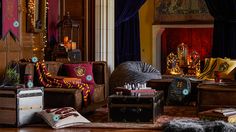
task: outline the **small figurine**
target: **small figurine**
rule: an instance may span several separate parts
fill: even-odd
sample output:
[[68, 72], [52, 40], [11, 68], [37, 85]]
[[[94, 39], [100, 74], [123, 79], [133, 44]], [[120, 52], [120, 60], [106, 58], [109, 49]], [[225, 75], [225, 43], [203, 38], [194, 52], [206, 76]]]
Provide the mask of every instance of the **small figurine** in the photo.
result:
[[181, 74], [181, 71], [178, 64], [178, 60], [177, 56], [173, 53], [171, 52], [167, 57], [167, 72], [166, 70], [167, 74], [176, 75]]

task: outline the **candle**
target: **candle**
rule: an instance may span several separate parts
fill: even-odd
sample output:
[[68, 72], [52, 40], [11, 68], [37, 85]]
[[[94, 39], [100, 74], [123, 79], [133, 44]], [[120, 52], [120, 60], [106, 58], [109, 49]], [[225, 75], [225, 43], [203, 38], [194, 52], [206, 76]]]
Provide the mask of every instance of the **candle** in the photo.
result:
[[69, 38], [67, 37], [69, 36], [64, 36], [63, 43], [64, 41], [64, 44], [68, 43]]
[[72, 42], [72, 50], [75, 50], [76, 48], [76, 42]]

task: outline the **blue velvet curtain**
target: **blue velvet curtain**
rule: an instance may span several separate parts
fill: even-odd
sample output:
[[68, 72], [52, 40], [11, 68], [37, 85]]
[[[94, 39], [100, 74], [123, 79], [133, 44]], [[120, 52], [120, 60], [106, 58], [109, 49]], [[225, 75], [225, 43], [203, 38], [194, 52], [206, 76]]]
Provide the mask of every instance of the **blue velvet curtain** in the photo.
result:
[[115, 64], [116, 66], [125, 61], [140, 61], [140, 41], [139, 22], [139, 16], [138, 12], [140, 8], [145, 2], [147, 0], [115, 0]]
[[236, 58], [236, 0], [205, 0], [206, 3], [208, 7], [210, 13], [214, 18], [214, 24], [213, 41], [212, 56], [215, 57], [223, 57]]

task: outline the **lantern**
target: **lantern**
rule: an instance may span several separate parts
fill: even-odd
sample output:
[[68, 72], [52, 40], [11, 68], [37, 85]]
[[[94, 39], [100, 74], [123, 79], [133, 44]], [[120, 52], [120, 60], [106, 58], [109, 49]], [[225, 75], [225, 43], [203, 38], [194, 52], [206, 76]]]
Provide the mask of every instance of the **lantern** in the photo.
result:
[[76, 62], [81, 61], [81, 52], [79, 48], [79, 29], [80, 27], [79, 22], [75, 21], [71, 19], [70, 14], [71, 13], [67, 12], [66, 16], [64, 16], [63, 20], [59, 22], [58, 26], [59, 28], [59, 41], [61, 45], [63, 45], [66, 50], [67, 54], [67, 57], [70, 62]]
[[67, 49], [68, 47], [68, 50], [77, 49], [77, 47], [79, 44], [79, 31], [80, 25], [79, 27], [79, 22], [75, 21], [71, 19], [70, 14], [71, 13], [67, 12], [66, 16], [64, 16], [63, 20], [59, 22], [58, 26], [59, 28], [59, 40], [61, 44], [62, 42]]

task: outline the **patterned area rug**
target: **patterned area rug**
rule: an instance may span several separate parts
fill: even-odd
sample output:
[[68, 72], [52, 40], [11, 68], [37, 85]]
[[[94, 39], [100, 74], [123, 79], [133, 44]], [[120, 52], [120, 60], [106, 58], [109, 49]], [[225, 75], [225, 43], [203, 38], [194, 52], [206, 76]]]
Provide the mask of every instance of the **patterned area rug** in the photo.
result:
[[75, 127], [94, 128], [119, 128], [142, 129], [164, 129], [162, 128], [164, 124], [174, 119], [189, 119], [198, 120], [197, 114], [196, 111], [196, 107], [192, 106], [165, 106], [164, 109], [164, 114], [158, 117], [155, 123], [154, 124], [140, 123], [122, 123], [112, 122], [108, 122], [108, 111], [107, 107], [102, 107], [104, 108], [97, 109], [95, 113], [89, 115], [85, 115], [86, 118], [92, 122], [93, 123], [79, 125]]

